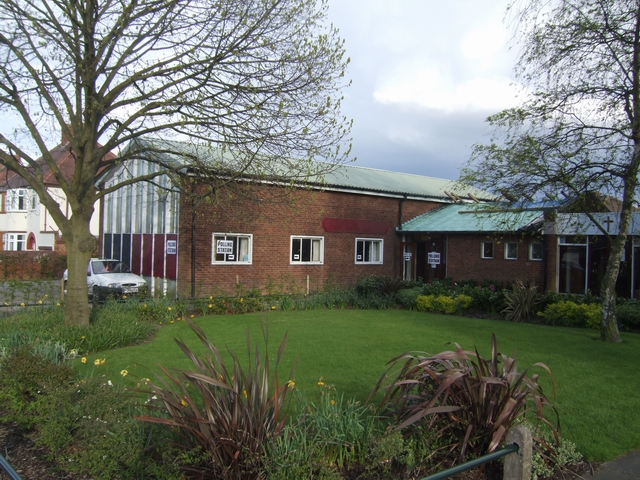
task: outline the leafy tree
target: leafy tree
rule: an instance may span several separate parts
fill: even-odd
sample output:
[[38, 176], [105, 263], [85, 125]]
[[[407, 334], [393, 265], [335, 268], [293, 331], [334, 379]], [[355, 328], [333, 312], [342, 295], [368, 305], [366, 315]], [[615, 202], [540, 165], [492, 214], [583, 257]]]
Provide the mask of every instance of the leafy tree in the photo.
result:
[[[68, 250], [69, 281], [65, 317], [67, 325], [89, 322], [84, 270], [97, 244], [88, 227], [97, 200], [124, 185], [188, 171], [228, 182], [246, 171], [270, 173], [278, 162], [280, 175], [286, 177], [316, 174], [347, 159], [348, 149], [343, 148], [351, 125], [340, 113], [341, 89], [346, 86], [344, 46], [334, 27], [326, 25], [327, 0], [2, 0], [0, 10], [0, 111], [17, 118], [18, 125], [11, 135], [0, 135], [0, 164], [26, 179], [60, 228]], [[180, 147], [174, 153], [171, 142], [164, 142], [160, 153], [155, 142], [137, 141], [149, 135], [166, 140], [175, 139], [233, 154], [233, 160], [225, 165], [204, 163]], [[46, 140], [60, 130], [67, 137], [76, 160], [73, 175], [65, 177], [52, 160]], [[123, 181], [104, 189], [99, 186], [100, 177], [141, 157], [158, 165], [144, 176], [123, 176]], [[72, 216], [68, 219], [42, 183], [44, 170], [50, 169], [68, 199]], [[114, 160], [104, 160], [110, 150], [118, 154]], [[180, 158], [179, 166], [165, 158]], [[296, 163], [286, 162], [287, 157], [303, 160]], [[327, 163], [310, 161], [315, 158], [323, 158]]]
[[530, 198], [567, 196], [583, 200], [582, 211], [588, 211], [589, 193], [613, 194], [622, 199], [618, 234], [609, 234], [604, 226], [598, 225], [610, 244], [610, 253], [601, 287], [603, 302], [601, 334], [603, 340], [621, 342], [615, 315], [616, 307], [615, 287], [637, 191], [640, 160], [640, 4], [635, 0], [524, 0], [510, 5], [516, 41], [521, 47], [515, 75], [525, 87], [526, 98], [521, 107], [505, 110], [487, 119], [497, 133], [488, 145], [474, 145], [472, 156], [461, 174], [461, 180], [506, 196], [517, 197], [516, 204]]

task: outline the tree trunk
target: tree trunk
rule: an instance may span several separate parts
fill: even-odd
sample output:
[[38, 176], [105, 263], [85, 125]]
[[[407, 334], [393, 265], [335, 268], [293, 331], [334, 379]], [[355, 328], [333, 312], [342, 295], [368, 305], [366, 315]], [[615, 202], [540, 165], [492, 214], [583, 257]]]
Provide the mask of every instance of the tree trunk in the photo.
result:
[[90, 308], [88, 301], [87, 278], [87, 268], [96, 246], [96, 239], [91, 233], [89, 227], [90, 218], [82, 222], [72, 218], [69, 223], [71, 235], [64, 238], [68, 254], [67, 259], [68, 274], [66, 303], [65, 308], [65, 318], [64, 322], [66, 326], [77, 325], [89, 325]]
[[616, 343], [621, 343], [621, 339], [617, 323], [616, 312], [616, 293], [615, 288], [619, 270], [620, 261], [622, 250], [614, 252], [616, 250], [615, 246], [620, 240], [616, 238], [612, 247], [607, 264], [606, 271], [601, 283], [602, 308], [601, 327], [601, 340]]

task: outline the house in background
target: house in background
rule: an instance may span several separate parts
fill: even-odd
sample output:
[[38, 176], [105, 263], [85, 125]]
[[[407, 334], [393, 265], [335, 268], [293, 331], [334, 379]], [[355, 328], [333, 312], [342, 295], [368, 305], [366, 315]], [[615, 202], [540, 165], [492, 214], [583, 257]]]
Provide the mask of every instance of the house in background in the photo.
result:
[[[536, 204], [522, 211], [497, 210], [490, 205], [450, 205], [431, 211], [404, 223], [398, 231], [405, 239], [405, 251], [417, 251], [416, 269], [427, 268], [423, 278], [427, 280], [447, 278], [456, 281], [498, 282], [505, 284], [517, 280], [541, 286], [544, 290], [582, 295], [588, 292], [598, 295], [609, 252], [609, 247], [604, 234], [586, 214], [572, 211], [571, 204]], [[619, 296], [640, 298], [640, 213], [634, 211], [616, 289]], [[618, 232], [618, 202], [605, 198], [595, 206], [599, 211], [590, 215], [612, 234]]]
[[[36, 250], [46, 250], [66, 254], [66, 248], [58, 227], [44, 206], [40, 203], [37, 195], [25, 180], [14, 172], [2, 168], [0, 175], [0, 250], [5, 251]], [[70, 179], [74, 176], [75, 160], [68, 140], [63, 136], [60, 144], [50, 151], [52, 156], [65, 178]], [[69, 218], [71, 212], [65, 195], [51, 171], [46, 166], [43, 170], [43, 181], [49, 192]], [[100, 231], [100, 206], [96, 203], [96, 209], [91, 222], [91, 232], [98, 238]], [[115, 158], [114, 154], [109, 154], [109, 158]]]
[[[103, 255], [126, 261], [134, 272], [145, 276], [154, 291], [198, 296], [234, 292], [239, 288], [303, 293], [320, 290], [328, 285], [352, 286], [357, 280], [373, 275], [406, 276], [415, 261], [404, 249], [402, 236], [395, 231], [404, 222], [434, 208], [457, 201], [470, 202], [490, 198], [476, 190], [463, 192], [450, 180], [344, 165], [321, 178], [309, 177], [292, 188], [269, 179], [238, 181], [234, 189], [226, 188], [216, 192], [219, 202], [193, 202], [185, 196], [166, 189], [171, 186], [166, 178], [158, 180], [158, 184], [140, 183], [126, 187], [106, 197], [104, 202]], [[138, 176], [154, 166], [150, 163], [139, 160], [104, 180], [107, 187], [132, 172]], [[207, 187], [194, 176], [193, 188], [197, 191]]]

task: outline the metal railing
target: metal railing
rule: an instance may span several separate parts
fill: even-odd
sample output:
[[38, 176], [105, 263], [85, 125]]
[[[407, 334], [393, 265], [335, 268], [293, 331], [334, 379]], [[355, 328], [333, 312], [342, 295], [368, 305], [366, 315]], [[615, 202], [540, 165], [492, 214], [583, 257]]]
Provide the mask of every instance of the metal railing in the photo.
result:
[[431, 475], [420, 480], [442, 480], [460, 473], [473, 469], [491, 461], [496, 460], [507, 455], [518, 452], [519, 448], [518, 444], [512, 443], [504, 448], [485, 455], [480, 457]]
[[11, 480], [22, 480], [20, 476], [18, 474], [13, 468], [10, 464], [5, 458], [4, 456], [0, 455], [0, 468], [8, 475]]

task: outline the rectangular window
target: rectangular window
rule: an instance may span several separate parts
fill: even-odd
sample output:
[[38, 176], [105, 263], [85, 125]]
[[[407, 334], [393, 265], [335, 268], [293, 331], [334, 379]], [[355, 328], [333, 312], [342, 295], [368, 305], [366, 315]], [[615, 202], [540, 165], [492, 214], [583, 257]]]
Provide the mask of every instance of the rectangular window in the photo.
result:
[[212, 264], [221, 263], [235, 263], [252, 264], [252, 234], [233, 234], [213, 233], [213, 243]]
[[5, 236], [5, 240], [6, 250], [19, 251], [26, 250], [26, 234], [8, 233]]
[[313, 237], [291, 236], [291, 253], [290, 262], [293, 264], [304, 263], [323, 264], [323, 249], [324, 237]]
[[383, 264], [383, 239], [360, 239], [356, 238], [356, 249], [355, 264]]
[[534, 242], [529, 245], [529, 260], [536, 261], [541, 261], [543, 258], [543, 244], [539, 242]]
[[482, 242], [481, 247], [481, 258], [486, 259], [493, 259], [494, 253], [494, 246], [493, 242]]
[[517, 242], [506, 242], [505, 245], [504, 254], [504, 258], [507, 259], [513, 260], [517, 260], [518, 256], [518, 246]]
[[26, 189], [14, 189], [7, 191], [6, 200], [6, 211], [27, 211], [28, 199], [28, 194]]

